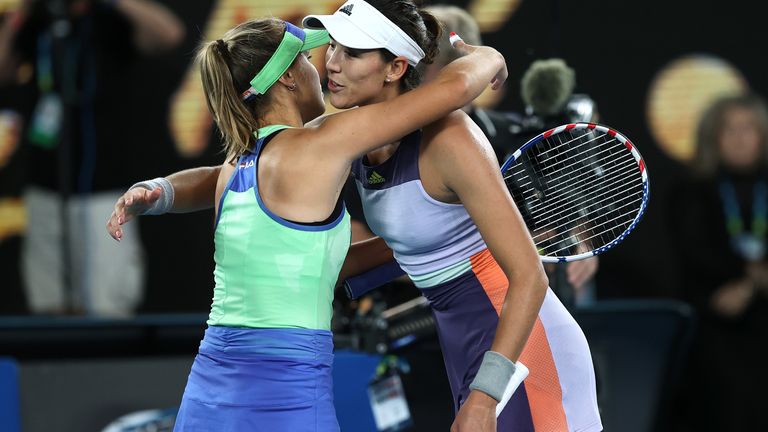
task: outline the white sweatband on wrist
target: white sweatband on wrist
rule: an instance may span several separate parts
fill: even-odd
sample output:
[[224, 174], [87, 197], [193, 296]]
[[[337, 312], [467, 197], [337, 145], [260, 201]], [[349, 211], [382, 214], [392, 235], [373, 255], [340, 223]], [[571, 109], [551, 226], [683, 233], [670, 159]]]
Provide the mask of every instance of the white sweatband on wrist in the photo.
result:
[[515, 363], [498, 353], [493, 351], [486, 351], [483, 358], [481, 365], [473, 381], [469, 387], [472, 390], [480, 390], [499, 402], [503, 399], [504, 393], [511, 378], [514, 374], [516, 368]]
[[162, 192], [158, 200], [151, 204], [142, 214], [145, 215], [161, 215], [169, 212], [172, 208], [174, 200], [174, 189], [171, 183], [165, 178], [159, 177], [154, 179], [142, 181], [133, 185], [128, 189], [140, 188], [144, 188], [151, 191], [158, 187], [161, 187]]

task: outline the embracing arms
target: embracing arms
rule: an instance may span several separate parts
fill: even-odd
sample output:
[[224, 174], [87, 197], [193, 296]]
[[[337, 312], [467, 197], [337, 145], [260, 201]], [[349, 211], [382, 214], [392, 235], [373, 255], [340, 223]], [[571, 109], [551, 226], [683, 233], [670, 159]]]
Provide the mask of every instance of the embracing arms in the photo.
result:
[[[419, 88], [387, 101], [329, 116], [317, 125], [307, 127], [296, 132], [307, 136], [292, 141], [309, 144], [303, 147], [308, 151], [296, 152], [295, 164], [307, 163], [312, 166], [323, 165], [328, 171], [347, 171], [351, 161], [370, 150], [396, 140], [414, 130], [447, 114], [454, 109], [461, 107], [480, 94], [490, 81], [497, 89], [508, 76], [503, 56], [492, 48], [470, 46], [458, 41], [457, 47], [468, 54], [443, 69], [437, 79]], [[172, 210], [178, 212], [190, 211], [213, 206], [219, 167], [188, 170], [171, 176], [167, 180], [173, 187], [174, 200]], [[152, 203], [156, 202], [163, 190], [154, 187], [152, 191], [140, 190], [127, 192], [118, 202], [107, 224], [107, 229], [114, 239], [120, 239], [120, 226], [136, 215], [143, 214]], [[382, 118], [388, 118], [388, 127], [380, 127]]]
[[[308, 138], [304, 141], [312, 143], [312, 150], [305, 155], [328, 165], [340, 164], [347, 166], [351, 161], [376, 148], [396, 141], [411, 132], [435, 121], [462, 107], [476, 98], [490, 83], [494, 89], [498, 89], [508, 76], [504, 57], [495, 49], [484, 46], [470, 46], [459, 40], [454, 47], [466, 54], [443, 68], [435, 80], [388, 100], [327, 116], [320, 126], [302, 129]], [[382, 128], [383, 119], [387, 124]]]

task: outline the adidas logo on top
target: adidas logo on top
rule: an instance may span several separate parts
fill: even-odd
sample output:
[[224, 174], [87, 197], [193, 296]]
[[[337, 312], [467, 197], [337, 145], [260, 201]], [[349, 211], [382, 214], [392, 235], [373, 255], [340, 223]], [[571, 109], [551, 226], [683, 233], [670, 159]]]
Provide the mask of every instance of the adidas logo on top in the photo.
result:
[[338, 13], [339, 12], [346, 14], [349, 16], [351, 16], [354, 4], [349, 4], [339, 9]]
[[372, 185], [377, 184], [379, 184], [385, 182], [386, 180], [385, 178], [375, 171], [374, 171], [369, 175], [368, 179], [368, 183]]

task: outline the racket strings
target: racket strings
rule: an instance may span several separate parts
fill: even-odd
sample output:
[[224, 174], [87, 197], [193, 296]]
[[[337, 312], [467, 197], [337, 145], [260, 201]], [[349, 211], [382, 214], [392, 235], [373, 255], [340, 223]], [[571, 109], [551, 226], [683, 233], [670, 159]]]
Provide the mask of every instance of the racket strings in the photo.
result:
[[[558, 191], [549, 197], [550, 199], [571, 194], [573, 191], [585, 186], [589, 189], [590, 188], [594, 189], [594, 186], [586, 186], [593, 180], [594, 175], [588, 172], [584, 172], [574, 178], [569, 178], [569, 183], [564, 190]], [[618, 174], [628, 174], [635, 170], [637, 166], [633, 159], [632, 161], [623, 161], [621, 164], [610, 167], [622, 172]], [[544, 202], [540, 202], [532, 206], [530, 210], [535, 210], [544, 205], [543, 209], [552, 209], [551, 205], [547, 206]], [[523, 198], [527, 201], [537, 196], [534, 190], [533, 192]], [[597, 187], [602, 187], [598, 185]]]
[[634, 220], [643, 204], [645, 191], [642, 175], [635, 158], [624, 144], [611, 135], [592, 130], [572, 130], [553, 135], [537, 143], [534, 150], [523, 153], [518, 162], [504, 173], [505, 182], [521, 210], [525, 222], [532, 234], [540, 254], [550, 256], [573, 255], [600, 248], [621, 236]]
[[[586, 225], [588, 222], [583, 222], [578, 225], [573, 225], [573, 219], [580, 213], [582, 218], [588, 218], [611, 207], [617, 210], [620, 210], [624, 207], [628, 207], [635, 208], [642, 200], [641, 196], [632, 201], [616, 206], [616, 204], [611, 202], [605, 203], [603, 202], [615, 198], [619, 201], [623, 201], [629, 198], [623, 190], [619, 192], [607, 197], [599, 203], [603, 206], [592, 208], [586, 212], [584, 212], [580, 209], [576, 209], [567, 215], [564, 215], [551, 222], [551, 224], [559, 224], [552, 228], [558, 230], [567, 227], [577, 228]], [[539, 236], [532, 237], [536, 240]], [[564, 220], [566, 221], [563, 223], [559, 223]], [[638, 192], [642, 193], [642, 189]]]
[[[597, 199], [602, 195], [611, 194], [610, 198], [615, 197], [623, 191], [625, 191], [626, 186], [624, 180], [614, 178], [602, 184], [594, 184], [586, 185], [578, 191], [582, 200]], [[542, 203], [536, 203], [530, 199], [525, 202], [532, 204], [527, 208], [533, 218], [537, 219], [553, 217], [555, 212], [560, 213], [564, 213], [567, 211], [555, 205], [542, 205]], [[562, 201], [555, 201], [556, 197], [561, 199], [574, 196], [574, 192], [567, 195], [559, 194], [548, 198], [556, 204], [562, 205]], [[629, 175], [632, 172], [626, 169], [621, 173]], [[641, 188], [636, 192], [643, 192]]]
[[[590, 145], [601, 137], [598, 137], [579, 144], [576, 146], [569, 149], [569, 153], [572, 153], [576, 150], [586, 146], [587, 147], [577, 153], [570, 155], [564, 159], [560, 158], [561, 154], [556, 154], [547, 159], [544, 159], [539, 162], [542, 166], [555, 166], [559, 165], [563, 167], [567, 170], [573, 168], [573, 164], [568, 163], [571, 160], [577, 158], [583, 155], [595, 151]], [[597, 145], [602, 145], [611, 144], [615, 139], [602, 142]], [[572, 140], [565, 143], [560, 143], [558, 147], [562, 148], [575, 140]], [[557, 173], [557, 170], [554, 171], [548, 174], [553, 174]], [[576, 161], [574, 164], [578, 163], [580, 161]], [[559, 136], [555, 136], [555, 138], [559, 138]]]
[[[574, 171], [574, 164], [565, 165], [565, 161], [555, 161], [564, 166], [560, 171], [566, 172], [558, 177], [553, 178], [551, 181], [558, 180]], [[593, 157], [612, 150], [615, 152], [615, 146], [613, 147], [609, 147], [597, 153], [594, 152], [594, 147], [584, 150], [570, 158], [581, 156], [592, 151], [594, 154], [591, 156]], [[550, 161], [556, 157], [536, 162], [539, 166], [543, 166], [545, 170]], [[613, 143], [611, 141], [598, 143], [598, 146], [604, 145]], [[613, 158], [615, 154], [609, 154], [604, 160]], [[542, 173], [545, 174], [554, 174], [559, 171], [553, 171], [548, 173]], [[525, 168], [519, 168], [519, 172], [524, 172]], [[629, 160], [634, 160], [633, 158], [629, 158]], [[590, 140], [591, 142], [595, 140]]]
[[[569, 182], [569, 187], [578, 187], [579, 183], [582, 183], [590, 178], [592, 174], [588, 172], [584, 172], [575, 178], [571, 177], [568, 178]], [[623, 168], [626, 166], [636, 167], [636, 162], [631, 159], [621, 162], [624, 165], [618, 165], [612, 168]], [[610, 155], [606, 157], [598, 160], [595, 162], [614, 162], [613, 157]], [[519, 187], [525, 187], [529, 185], [533, 180], [528, 177], [528, 183], [521, 183]], [[527, 175], [523, 169], [519, 173], [514, 174], [519, 174], [518, 177], [522, 179]], [[553, 179], [553, 181], [561, 180], [563, 176], [571, 174], [570, 172]], [[504, 177], [506, 181], [509, 177]], [[573, 181], [575, 180], [581, 180], [579, 181]]]
[[[541, 201], [528, 205], [528, 209], [534, 217], [541, 218], [548, 212], [556, 211], [563, 204], [556, 198], [568, 197], [576, 190], [593, 181], [595, 176], [595, 172], [587, 171], [573, 177], [569, 175], [568, 182], [565, 186], [558, 185], [555, 193], [547, 197], [547, 202]], [[610, 162], [614, 163], [610, 168], [619, 171], [614, 173], [614, 177], [631, 174], [638, 166], [632, 157], [616, 165], [614, 156], [608, 156], [596, 161], [602, 163]], [[610, 183], [599, 183], [595, 186], [587, 186], [587, 189], [582, 189], [581, 193], [586, 199], [590, 194], [594, 194], [605, 192], [605, 188], [612, 185], [621, 184], [621, 179], [615, 179]], [[531, 188], [529, 193], [521, 197], [528, 203], [532, 203], [531, 198], [536, 198], [538, 194], [536, 190]], [[526, 176], [524, 168], [521, 168], [518, 173], [521, 180]], [[547, 182], [551, 185], [555, 181], [561, 180], [565, 177], [562, 175]], [[531, 184], [533, 180], [519, 184], [522, 189]]]
[[[594, 235], [593, 232], [595, 227], [590, 223], [585, 222], [581, 224], [573, 226], [572, 231], [576, 231], [580, 228], [587, 228], [585, 229], [571, 234], [572, 237], [582, 242], [587, 241], [599, 235], [608, 232], [612, 232], [609, 230], [620, 229], [624, 229], [628, 226], [623, 226], [620, 224], [614, 224], [608, 227], [606, 231], [600, 232]], [[610, 222], [623, 218], [636, 211], [635, 209], [637, 205], [643, 198], [639, 198], [623, 206], [629, 208], [628, 212], [621, 213], [606, 222]], [[590, 237], [583, 237], [586, 233]], [[627, 223], [632, 222], [629, 219]]]
[[[567, 146], [580, 138], [575, 138], [564, 143], [560, 142], [557, 146], [552, 146], [547, 139], [543, 140], [539, 143], [539, 147], [550, 147], [550, 149], [539, 153], [534, 156], [538, 165], [546, 165], [550, 160], [555, 159], [561, 156], [561, 154], [557, 154], [556, 155], [547, 159], [543, 158], [543, 155], [547, 154], [554, 150], [560, 150], [561, 152], [563, 146]], [[573, 151], [583, 146], [587, 146], [601, 137], [597, 137], [572, 147]], [[573, 156], [574, 157], [578, 156], [592, 150], [589, 146], [585, 151]], [[522, 170], [524, 168], [519, 168], [518, 172]], [[530, 158], [532, 155], [525, 155]], [[606, 144], [604, 142], [598, 145]], [[559, 136], [556, 136], [559, 140]], [[510, 176], [506, 176], [505, 179]], [[515, 166], [511, 167], [514, 169]]]
[[[538, 156], [543, 156], [557, 149], [561, 146], [566, 145], [570, 145], [574, 141], [583, 139], [586, 134], [584, 135], [577, 136], [574, 138], [572, 133], [570, 140], [566, 142], [562, 142], [563, 136], [562, 134], [557, 134], [552, 136], [557, 138], [559, 141], [558, 146], [550, 146], [549, 149], [538, 153]], [[589, 142], [602, 138], [599, 136], [585, 142], [583, 142], [577, 146], [572, 147], [577, 148], [583, 145], [591, 143]]]
[[[632, 221], [631, 219], [626, 222], [625, 227], [620, 224], [614, 225], [610, 225], [610, 227], [604, 231], [598, 233], [584, 239], [579, 240], [583, 243], [595, 237], [599, 237], [606, 233], [611, 233], [611, 238], [614, 239], [624, 231]], [[625, 218], [630, 215], [633, 215], [637, 212], [633, 209], [632, 211], [627, 212], [612, 219], [609, 222], [622, 218]], [[570, 245], [554, 251], [552, 251], [547, 253], [547, 255], [556, 255], [557, 253], [570, 248]], [[620, 230], [619, 234], [615, 234], [615, 230]], [[578, 238], [578, 234], [573, 237]]]

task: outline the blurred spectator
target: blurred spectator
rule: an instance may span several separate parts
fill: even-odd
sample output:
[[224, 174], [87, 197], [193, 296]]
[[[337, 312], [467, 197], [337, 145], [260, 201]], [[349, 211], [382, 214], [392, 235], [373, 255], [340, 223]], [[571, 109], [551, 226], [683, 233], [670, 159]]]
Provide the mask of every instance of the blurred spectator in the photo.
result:
[[152, 0], [25, 0], [18, 11], [7, 14], [0, 24], [0, 80], [2, 85], [26, 87], [31, 101], [27, 114], [24, 148], [28, 161], [28, 187], [24, 194], [28, 215], [28, 227], [22, 251], [22, 273], [31, 312], [51, 314], [82, 313], [105, 316], [128, 316], [141, 300], [144, 279], [141, 247], [136, 226], [118, 246], [103, 231], [103, 220], [132, 177], [127, 163], [120, 163], [124, 149], [132, 145], [131, 130], [140, 127], [141, 111], [125, 103], [124, 96], [130, 89], [133, 67], [141, 55], [167, 51], [182, 42], [185, 31], [181, 21], [165, 7]]
[[742, 95], [722, 98], [714, 103], [701, 118], [697, 131], [696, 154], [691, 166], [691, 177], [674, 191], [671, 206], [672, 231], [683, 271], [683, 291], [686, 299], [696, 307], [700, 316], [699, 332], [689, 373], [691, 431], [744, 431], [768, 430], [768, 421], [762, 411], [765, 399], [763, 395], [768, 379], [765, 369], [768, 357], [760, 347], [768, 343], [768, 267], [765, 254], [768, 219], [768, 113], [762, 99], [755, 95]]

